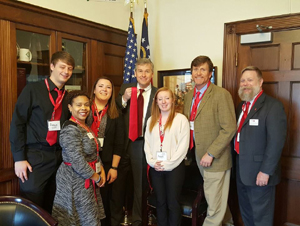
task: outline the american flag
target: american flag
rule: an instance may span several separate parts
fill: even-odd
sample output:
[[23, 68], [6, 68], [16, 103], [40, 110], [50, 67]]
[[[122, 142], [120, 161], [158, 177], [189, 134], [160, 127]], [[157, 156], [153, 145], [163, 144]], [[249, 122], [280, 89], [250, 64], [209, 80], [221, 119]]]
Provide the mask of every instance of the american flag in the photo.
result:
[[132, 18], [130, 18], [127, 41], [125, 56], [124, 70], [123, 79], [123, 83], [129, 83], [136, 82], [135, 72], [134, 74], [135, 65], [137, 58], [137, 43], [134, 30], [134, 19]]
[[143, 21], [142, 30], [141, 44], [140, 51], [140, 58], [150, 58], [150, 48], [148, 34], [148, 16], [147, 9], [145, 9], [144, 17]]

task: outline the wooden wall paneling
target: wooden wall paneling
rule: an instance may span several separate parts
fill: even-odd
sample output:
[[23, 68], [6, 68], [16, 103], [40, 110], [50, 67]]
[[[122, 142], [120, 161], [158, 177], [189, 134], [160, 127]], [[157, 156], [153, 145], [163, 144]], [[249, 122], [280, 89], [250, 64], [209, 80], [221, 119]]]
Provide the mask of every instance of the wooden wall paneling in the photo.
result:
[[280, 46], [276, 44], [274, 45], [263, 46], [255, 47], [251, 47], [251, 58], [252, 60], [251, 65], [252, 65], [256, 66], [262, 70], [279, 70], [279, 62]]
[[0, 0], [0, 18], [12, 21], [17, 23], [30, 25], [38, 27], [45, 28], [79, 36], [118, 45], [126, 45], [127, 32], [104, 25], [89, 21], [65, 14], [43, 8], [35, 6], [25, 3], [14, 1]]
[[124, 65], [125, 47], [118, 46], [106, 43], [105, 42], [103, 46], [104, 54], [104, 62], [103, 67], [104, 71], [104, 76], [110, 77], [112, 80], [114, 84], [115, 88], [115, 92], [118, 93], [123, 82], [123, 69]]
[[292, 47], [293, 53], [292, 51], [293, 57], [292, 55], [293, 61], [292, 68], [295, 69], [300, 69], [300, 43], [293, 43]]
[[300, 195], [299, 197], [300, 183], [298, 179], [298, 181], [292, 180], [291, 179], [288, 183], [288, 188], [287, 190], [289, 195], [287, 197], [287, 222], [291, 222], [295, 225], [300, 225], [299, 215], [299, 211]]
[[14, 173], [12, 155], [10, 149], [9, 136], [9, 132], [10, 124], [15, 103], [17, 99], [17, 83], [15, 82], [17, 78], [17, 72], [16, 63], [17, 59], [16, 46], [16, 36], [14, 24], [8, 21], [4, 20], [0, 20], [0, 64], [0, 79], [1, 83], [0, 96], [1, 113], [0, 120], [1, 127], [0, 128], [0, 151], [1, 155], [0, 160], [0, 195], [9, 193], [17, 188], [11, 189], [12, 181], [16, 180], [16, 177]]
[[290, 134], [289, 141], [291, 148], [291, 155], [296, 157], [300, 157], [300, 138], [299, 140], [300, 134], [300, 105], [298, 104], [300, 101], [300, 82], [293, 82], [291, 85], [292, 88], [291, 93], [291, 112], [290, 119], [292, 123], [289, 125], [291, 126], [290, 130]]
[[287, 214], [288, 210], [284, 207], [286, 207], [288, 202], [287, 195], [286, 196], [282, 196], [282, 194], [288, 190], [288, 185], [289, 181], [287, 179], [283, 179], [280, 184], [276, 187], [275, 203], [274, 220], [274, 221], [278, 222], [279, 225], [283, 225], [286, 221], [287, 217]]
[[236, 89], [237, 84], [236, 75], [236, 69], [237, 45], [238, 40], [237, 38], [235, 30], [236, 29], [234, 24], [233, 23], [230, 27], [225, 24], [224, 34], [224, 38], [223, 65], [223, 69], [222, 86], [226, 88], [231, 94], [235, 103], [237, 102], [238, 96], [235, 89]]
[[234, 22], [233, 23], [236, 27], [236, 34], [242, 34], [257, 33], [258, 31], [256, 27], [257, 24], [267, 26], [272, 26], [272, 27], [271, 31], [275, 31], [291, 29], [295, 29], [300, 27], [300, 13], [295, 13], [297, 14], [290, 14], [274, 16], [262, 18], [253, 19], [249, 20]]
[[278, 82], [266, 83], [265, 81], [263, 84], [263, 88], [264, 92], [265, 92], [269, 95], [275, 98], [279, 97], [278, 96]]
[[[93, 85], [97, 78], [98, 78], [99, 74], [100, 67], [98, 65], [98, 42], [95, 40], [91, 40], [90, 44], [89, 59], [89, 67], [88, 80], [88, 84], [87, 89], [88, 87], [88, 93], [90, 94]], [[100, 58], [99, 60], [101, 60]]]

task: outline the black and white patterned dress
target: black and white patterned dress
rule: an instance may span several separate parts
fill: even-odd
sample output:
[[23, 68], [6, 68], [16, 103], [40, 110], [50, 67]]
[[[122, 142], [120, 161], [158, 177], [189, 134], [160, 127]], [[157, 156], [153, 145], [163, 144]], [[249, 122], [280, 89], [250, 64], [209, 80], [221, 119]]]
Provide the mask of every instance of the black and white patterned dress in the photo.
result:
[[[104, 219], [105, 215], [99, 188], [96, 186], [97, 202], [96, 200], [92, 180], [90, 180], [90, 185], [88, 189], [85, 188], [85, 180], [89, 178], [93, 175], [94, 171], [89, 165], [88, 162], [94, 161], [97, 157], [95, 140], [89, 138], [85, 129], [71, 121], [66, 121], [60, 133], [60, 144], [62, 148], [62, 152], [63, 162], [58, 169], [56, 177], [56, 183], [57, 185], [52, 214], [54, 218], [56, 218], [61, 226], [75, 226], [80, 225], [87, 226], [101, 226], [100, 219]], [[71, 165], [64, 164], [64, 162], [70, 163]]]

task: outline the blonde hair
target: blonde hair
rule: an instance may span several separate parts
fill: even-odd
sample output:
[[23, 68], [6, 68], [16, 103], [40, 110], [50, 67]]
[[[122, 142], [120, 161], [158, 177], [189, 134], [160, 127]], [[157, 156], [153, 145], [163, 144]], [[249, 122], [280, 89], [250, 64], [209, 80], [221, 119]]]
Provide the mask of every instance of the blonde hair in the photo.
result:
[[92, 102], [95, 98], [95, 96], [94, 91], [98, 82], [98, 81], [102, 79], [107, 80], [111, 83], [112, 87], [112, 94], [109, 100], [108, 101], [108, 114], [111, 119], [115, 119], [115, 118], [119, 117], [119, 113], [115, 102], [115, 92], [114, 85], [111, 79], [107, 77], [102, 76], [97, 79], [94, 84], [91, 93], [91, 100]]
[[157, 96], [160, 92], [164, 91], [168, 91], [171, 95], [172, 101], [171, 111], [168, 117], [168, 119], [165, 125], [164, 130], [164, 131], [169, 128], [171, 128], [173, 120], [175, 116], [175, 96], [173, 92], [168, 88], [167, 87], [163, 87], [159, 89], [158, 90], [155, 95], [152, 105], [151, 115], [150, 128], [149, 127], [150, 131], [151, 132], [158, 121], [160, 117], [160, 110], [157, 104]]

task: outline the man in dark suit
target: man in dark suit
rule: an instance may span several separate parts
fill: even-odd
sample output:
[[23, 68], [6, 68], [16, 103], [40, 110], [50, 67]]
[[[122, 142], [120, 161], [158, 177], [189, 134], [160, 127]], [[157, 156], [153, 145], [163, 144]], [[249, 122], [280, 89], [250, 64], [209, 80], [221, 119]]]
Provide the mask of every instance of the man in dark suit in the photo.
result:
[[237, 110], [238, 124], [238, 130], [234, 140], [234, 146], [236, 153], [236, 168], [238, 196], [241, 213], [245, 226], [272, 226], [273, 222], [275, 198], [275, 186], [280, 182], [280, 159], [286, 136], [287, 124], [286, 115], [283, 106], [281, 102], [265, 94], [262, 89], [263, 80], [261, 71], [256, 67], [250, 66], [243, 69], [240, 81], [239, 96], [243, 102], [239, 105]]
[[[135, 75], [137, 79], [137, 83], [122, 84], [118, 97], [116, 99], [117, 106], [122, 110], [125, 127], [125, 152], [122, 157], [119, 166], [119, 174], [114, 186], [119, 188], [114, 191], [118, 192], [120, 199], [116, 201], [113, 208], [116, 208], [118, 213], [116, 216], [112, 216], [112, 225], [119, 225], [123, 215], [122, 212], [124, 201], [127, 174], [132, 170], [133, 175], [134, 195], [132, 218], [133, 226], [142, 224], [142, 194], [147, 184], [146, 173], [147, 166], [144, 151], [144, 134], [146, 123], [151, 114], [151, 107], [153, 99], [157, 89], [150, 84], [153, 77], [153, 72], [154, 66], [150, 59], [145, 58], [137, 59], [135, 70]], [[136, 139], [129, 138], [130, 136], [132, 126], [130, 122], [132, 107], [139, 102], [140, 94], [143, 99], [143, 103], [135, 107], [143, 111], [141, 114], [137, 109], [141, 116], [141, 123], [139, 132]], [[133, 98], [132, 94], [136, 95]]]

